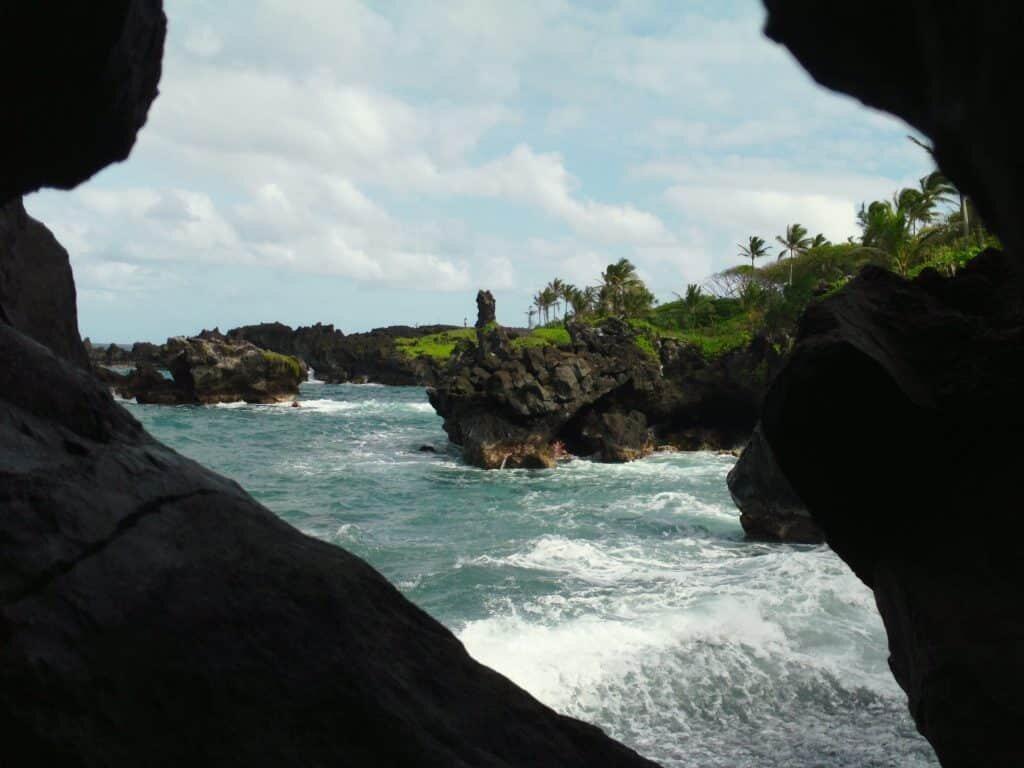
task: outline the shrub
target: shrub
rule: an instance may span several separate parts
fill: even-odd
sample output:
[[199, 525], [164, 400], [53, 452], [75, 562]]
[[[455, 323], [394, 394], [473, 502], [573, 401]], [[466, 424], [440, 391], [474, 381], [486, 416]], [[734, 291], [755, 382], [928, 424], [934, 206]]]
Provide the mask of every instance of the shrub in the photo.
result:
[[267, 364], [272, 374], [290, 375], [294, 378], [298, 380], [302, 378], [301, 364], [297, 358], [269, 351], [263, 351], [263, 357]]

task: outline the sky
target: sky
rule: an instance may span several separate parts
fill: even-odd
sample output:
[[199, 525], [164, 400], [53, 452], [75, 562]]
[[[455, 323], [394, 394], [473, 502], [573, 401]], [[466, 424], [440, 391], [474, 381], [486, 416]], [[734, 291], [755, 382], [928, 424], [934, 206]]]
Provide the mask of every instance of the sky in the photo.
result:
[[72, 192], [44, 191], [25, 199], [30, 212], [50, 227], [72, 256], [82, 333], [97, 341], [164, 340], [167, 336], [274, 320], [294, 325], [329, 321], [348, 333], [390, 324], [473, 323], [477, 288], [494, 291], [500, 323], [524, 326], [531, 295], [556, 276], [576, 285], [595, 284], [605, 265], [626, 256], [661, 301], [740, 261], [737, 244], [756, 234], [771, 242], [795, 221], [838, 242], [856, 233], [855, 212], [860, 202], [885, 197], [931, 170], [930, 159], [910, 142], [903, 122], [818, 87], [785, 50], [762, 36], [763, 6], [756, 0], [217, 0], [166, 0], [169, 30], [159, 95], [129, 161], [108, 168]]

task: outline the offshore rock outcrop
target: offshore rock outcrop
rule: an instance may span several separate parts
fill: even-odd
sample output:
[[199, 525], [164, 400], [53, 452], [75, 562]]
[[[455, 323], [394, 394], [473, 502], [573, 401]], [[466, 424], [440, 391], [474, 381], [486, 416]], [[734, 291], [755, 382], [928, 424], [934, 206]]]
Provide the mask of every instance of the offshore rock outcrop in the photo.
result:
[[[1018, 4], [898, 3], [821, 4], [803, 0], [768, 0], [768, 34], [787, 45], [818, 81], [900, 116], [931, 138], [940, 167], [974, 202], [1008, 252], [986, 252], [952, 280], [927, 272], [911, 284], [872, 269], [805, 316], [794, 354], [766, 398], [762, 428], [781, 469], [824, 532], [829, 543], [873, 591], [889, 637], [890, 667], [908, 696], [911, 714], [945, 767], [1024, 765], [1024, 748], [1019, 737], [1019, 693], [1024, 685], [1024, 577], [1014, 536], [1019, 505], [1009, 484], [1024, 460], [1021, 390], [1024, 376], [1024, 219], [1024, 164], [1014, 117], [1022, 65], [1017, 49], [1024, 25]], [[985, 43], [963, 49], [964, 40]]]
[[401, 386], [427, 386], [436, 382], [440, 366], [434, 359], [426, 357], [410, 357], [399, 350], [394, 340], [401, 338], [414, 338], [455, 329], [455, 326], [397, 326], [375, 329], [367, 333], [345, 334], [328, 323], [295, 328], [276, 322], [239, 327], [228, 331], [228, 338], [247, 340], [262, 348], [299, 358], [315, 371], [317, 378], [328, 383], [376, 383]]
[[144, 404], [211, 404], [242, 401], [257, 404], [268, 404], [294, 399], [299, 393], [299, 384], [307, 379], [307, 369], [299, 359], [261, 349], [248, 342], [229, 339], [216, 331], [205, 331], [195, 337], [174, 337], [164, 345], [161, 360], [173, 378], [167, 379], [152, 365], [144, 362], [128, 375], [121, 377], [106, 371], [101, 378], [114, 386], [120, 397], [133, 398]]
[[[549, 468], [556, 465], [556, 441], [563, 441], [569, 450], [579, 450], [584, 441], [604, 456], [604, 449], [622, 451], [628, 447], [607, 442], [600, 425], [588, 421], [586, 410], [629, 382], [654, 381], [658, 367], [633, 343], [627, 327], [611, 324], [597, 330], [571, 326], [575, 347], [570, 350], [553, 347], [514, 347], [499, 327], [477, 327], [478, 345], [465, 347], [449, 361], [443, 385], [428, 389], [429, 401], [444, 419], [444, 428], [452, 441], [462, 447], [466, 462], [485, 468]], [[649, 450], [650, 438], [645, 427], [629, 448], [639, 454]], [[584, 425], [592, 428], [585, 437]]]
[[[44, 346], [48, 332], [74, 322], [72, 283], [57, 280], [59, 315], [37, 328], [41, 340], [0, 316], [0, 677], [0, 724], [5, 758], [50, 766], [310, 765], [421, 766], [652, 766], [595, 728], [552, 712], [503, 677], [472, 660], [451, 633], [409, 602], [370, 566], [339, 548], [306, 536], [275, 517], [237, 486], [154, 441], [90, 372], [57, 352], [72, 339], [51, 338], [57, 351]], [[0, 30], [0, 55], [23, 65], [0, 67], [4, 96], [36, 94], [46, 106], [12, 104], [15, 127], [30, 137], [48, 137], [69, 107], [56, 167], [30, 143], [24, 148], [0, 142], [0, 166], [5, 169], [0, 205], [35, 186], [65, 182], [112, 159], [106, 143], [94, 141], [93, 130], [116, 140], [126, 114], [139, 126], [155, 90], [132, 91], [133, 79], [159, 70], [159, 48], [146, 25], [109, 24], [110, 19], [159, 18], [159, 40], [164, 32], [160, 2], [127, 1], [106, 4], [24, 3], [5, 15]], [[133, 65], [119, 92], [115, 110], [104, 98], [105, 71], [126, 57]], [[78, 86], [87, 109], [97, 89], [95, 112], [80, 116]], [[61, 41], [71, 41], [74, 67], [65, 62]], [[23, 66], [46, 56], [55, 66]], [[9, 253], [0, 250], [0, 267], [10, 269]], [[64, 274], [67, 262], [45, 269]]]
[[513, 343], [499, 326], [477, 326], [477, 344], [463, 347], [449, 361], [437, 386], [428, 389], [429, 400], [441, 417], [450, 440], [462, 447], [466, 462], [485, 468], [553, 468], [560, 451], [593, 456], [603, 461], [622, 462], [644, 457], [660, 445], [686, 449], [739, 447], [752, 431], [761, 397], [780, 357], [764, 339], [757, 339], [746, 348], [709, 360], [690, 347], [672, 342], [661, 343], [657, 359], [639, 346], [635, 331], [623, 321], [610, 318], [597, 327], [569, 322], [570, 347], [534, 346]]

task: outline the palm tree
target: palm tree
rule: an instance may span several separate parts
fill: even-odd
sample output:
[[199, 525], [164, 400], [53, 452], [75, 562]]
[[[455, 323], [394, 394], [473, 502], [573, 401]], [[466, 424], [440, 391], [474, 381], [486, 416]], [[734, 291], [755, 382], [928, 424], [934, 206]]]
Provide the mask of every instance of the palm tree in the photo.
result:
[[788, 253], [790, 265], [789, 276], [789, 285], [792, 285], [793, 273], [793, 258], [799, 253], [806, 251], [811, 244], [811, 239], [807, 237], [807, 230], [801, 224], [795, 223], [788, 226], [786, 230], [785, 236], [777, 236], [777, 240], [783, 247], [778, 258], [781, 259], [782, 255]]
[[[548, 285], [545, 290], [550, 291], [556, 311], [556, 317], [559, 310], [559, 302], [565, 299], [565, 292], [566, 284], [559, 278], [554, 278]], [[564, 318], [564, 309], [563, 311], [563, 320]]]
[[809, 249], [813, 249], [832, 245], [831, 244], [831, 241], [828, 240], [824, 234], [820, 233], [813, 238], [810, 244]]
[[539, 305], [543, 314], [543, 324], [547, 324], [550, 320], [550, 310], [556, 304], [557, 296], [550, 286], [541, 290], [538, 296], [540, 303]]
[[[688, 284], [684, 295], [673, 292], [681, 301], [683, 308], [684, 314], [688, 319], [690, 325], [699, 326], [712, 309], [711, 298], [705, 294], [700, 286], [696, 284]], [[753, 240], [758, 238], [750, 238]]]
[[538, 325], [543, 325], [545, 322], [544, 317], [548, 308], [545, 304], [546, 299], [542, 290], [534, 295], [533, 300], [533, 304], [536, 309], [537, 319]]
[[625, 298], [628, 293], [640, 287], [646, 290], [638, 276], [634, 265], [627, 258], [621, 258], [618, 262], [608, 265], [601, 276], [602, 284], [601, 291], [602, 301], [611, 312], [619, 314], [623, 313], [625, 309]]
[[755, 236], [748, 237], [748, 246], [736, 245], [741, 250], [737, 255], [741, 258], [745, 259], [750, 258], [752, 271], [755, 267], [755, 259], [767, 256], [768, 252], [766, 243], [762, 238]]
[[568, 304], [572, 306], [574, 316], [579, 317], [585, 316], [593, 312], [596, 307], [598, 299], [598, 289], [590, 286], [581, 289], [572, 285], [567, 285], [565, 289], [565, 297]]
[[[937, 202], [951, 201], [952, 195], [956, 195], [959, 199], [960, 217], [962, 224], [962, 233], [964, 237], [969, 236], [970, 232], [968, 205], [968, 198], [961, 192], [940, 171], [936, 171], [921, 180], [922, 191], [925, 191], [925, 182], [928, 181], [940, 190], [940, 196], [936, 198]], [[909, 140], [926, 151], [934, 158], [935, 151], [933, 147], [911, 135], [907, 135]]]
[[906, 276], [913, 265], [919, 261], [924, 251], [948, 234], [939, 227], [927, 227], [916, 231], [912, 223], [912, 212], [897, 205], [903, 194], [898, 194], [894, 202], [886, 201], [876, 201], [860, 209], [858, 216], [862, 230], [862, 243], [865, 250], [886, 257], [899, 274]]

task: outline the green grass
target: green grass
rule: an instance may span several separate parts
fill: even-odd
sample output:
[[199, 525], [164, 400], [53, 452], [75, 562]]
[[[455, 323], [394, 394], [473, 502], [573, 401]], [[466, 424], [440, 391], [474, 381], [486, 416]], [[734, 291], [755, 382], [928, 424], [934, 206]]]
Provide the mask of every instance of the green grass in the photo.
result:
[[263, 354], [264, 359], [268, 364], [272, 371], [276, 372], [280, 371], [290, 373], [295, 379], [301, 379], [302, 375], [300, 362], [296, 358], [269, 351], [264, 351]]
[[710, 328], [696, 331], [683, 332], [680, 340], [698, 347], [705, 357], [714, 358], [736, 349], [741, 348], [750, 343], [752, 335], [748, 328]]
[[752, 337], [750, 326], [751, 320], [747, 315], [737, 314], [728, 319], [714, 322], [699, 328], [686, 329], [662, 327], [654, 323], [665, 317], [642, 320], [633, 319], [628, 322], [638, 333], [637, 344], [644, 352], [656, 358], [655, 343], [658, 340], [670, 339], [690, 344], [697, 347], [705, 357], [716, 357], [730, 351], [748, 345]]
[[967, 243], [960, 242], [939, 246], [933, 250], [922, 263], [911, 268], [908, 273], [908, 277], [914, 278], [927, 268], [934, 268], [942, 274], [949, 276], [956, 273], [990, 244]]
[[517, 338], [512, 341], [513, 348], [523, 348], [553, 346], [568, 346], [571, 342], [570, 335], [564, 327], [540, 327], [533, 329], [529, 335]]
[[474, 328], [464, 328], [415, 338], [401, 337], [395, 339], [395, 347], [402, 353], [411, 358], [420, 357], [428, 357], [443, 361], [448, 359], [453, 353], [457, 343], [462, 340], [476, 341], [476, 332]]

